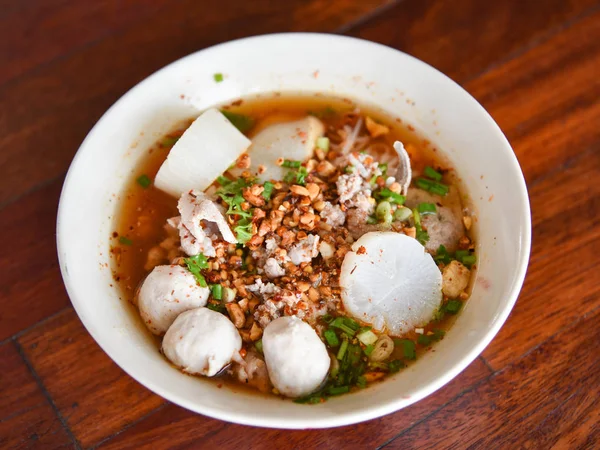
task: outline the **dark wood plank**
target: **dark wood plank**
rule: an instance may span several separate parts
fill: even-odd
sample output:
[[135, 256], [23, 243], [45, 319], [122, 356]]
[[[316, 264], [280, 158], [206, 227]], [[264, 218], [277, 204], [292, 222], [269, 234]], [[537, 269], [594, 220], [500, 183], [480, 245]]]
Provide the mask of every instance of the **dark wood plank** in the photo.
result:
[[[0, 90], [0, 130], [5, 130], [0, 136], [0, 146], [3, 150], [0, 165], [3, 176], [0, 182], [0, 205], [26, 192], [43, 181], [55, 178], [65, 172], [75, 152], [85, 136], [104, 111], [128, 89], [154, 71], [178, 58], [216, 43], [255, 34], [283, 31], [332, 31], [345, 24], [352, 22], [393, 0], [337, 0], [333, 2], [322, 0], [274, 2], [266, 0], [247, 2], [235, 2], [235, 7], [228, 8], [221, 2], [200, 2], [193, 0], [178, 0], [165, 9], [152, 14], [123, 31], [111, 35], [95, 45], [87, 47], [68, 58], [60, 60], [14, 82]], [[50, 148], [52, 157], [47, 157]]]
[[31, 330], [19, 338], [18, 342], [52, 398], [77, 440], [86, 448], [94, 445], [161, 405], [164, 401], [140, 385], [121, 370], [96, 344], [84, 328], [73, 310], [69, 309], [47, 322]]
[[400, 49], [434, 66], [459, 82], [464, 82], [525, 47], [533, 46], [578, 17], [585, 15], [599, 5], [598, 0], [547, 0], [541, 3], [537, 0], [512, 0], [485, 2], [478, 0], [424, 0], [402, 2], [386, 13], [355, 30], [351, 34]]
[[493, 367], [498, 369], [509, 363], [582, 315], [600, 306], [600, 285], [598, 281], [597, 268], [600, 263], [600, 188], [595, 181], [600, 171], [600, 147], [581, 157], [570, 167], [552, 177], [547, 178], [530, 189], [533, 214], [533, 251], [527, 278], [522, 293], [508, 321], [485, 351], [484, 356]]
[[555, 171], [571, 157], [588, 150], [600, 140], [600, 128], [595, 124], [600, 123], [600, 78], [597, 71], [600, 66], [600, 11], [575, 24], [519, 57], [499, 66], [482, 76], [466, 84], [466, 89], [476, 97], [498, 122], [513, 145], [528, 181], [533, 181]]
[[[600, 329], [597, 324], [600, 319], [600, 308], [546, 342], [472, 391], [460, 397], [429, 418], [398, 437], [386, 449], [418, 449], [475, 448], [549, 448], [560, 443], [565, 444], [571, 441], [583, 444], [578, 447], [557, 446], [557, 448], [596, 448], [600, 443], [600, 433], [593, 422], [583, 421], [587, 412], [598, 414], [597, 395], [600, 384]], [[560, 427], [551, 427], [551, 423], [561, 410], [568, 412], [560, 416]], [[580, 391], [585, 386], [590, 390]]]
[[72, 447], [72, 443], [61, 423], [18, 352], [12, 341], [0, 346], [0, 448], [65, 448]]
[[115, 0], [101, 0], [90, 3], [65, 0], [35, 0], [20, 9], [15, 9], [10, 13], [5, 13], [0, 16], [0, 66], [4, 67], [0, 74], [0, 84], [15, 78], [36, 67], [92, 42], [132, 23], [143, 20], [146, 16], [170, 3], [166, 0], [157, 0], [150, 2], [139, 0], [130, 0], [126, 2]]
[[350, 445], [354, 448], [373, 448], [386, 442], [401, 430], [407, 428], [460, 394], [464, 390], [490, 376], [490, 371], [481, 360], [477, 360], [448, 385], [428, 398], [399, 412], [364, 423], [328, 430], [285, 431], [272, 429], [256, 428], [229, 424], [192, 413], [174, 405], [170, 405], [137, 424], [100, 448], [114, 449], [135, 448], [192, 448], [200, 442], [207, 448], [246, 448], [261, 449], [284, 448], [341, 448]]
[[27, 196], [20, 201], [0, 210], [0, 233], [7, 237], [3, 244], [3, 250], [0, 254], [0, 334], [0, 341], [66, 307], [69, 303], [61, 278], [58, 264], [55, 240], [56, 213], [62, 180], [57, 181]]

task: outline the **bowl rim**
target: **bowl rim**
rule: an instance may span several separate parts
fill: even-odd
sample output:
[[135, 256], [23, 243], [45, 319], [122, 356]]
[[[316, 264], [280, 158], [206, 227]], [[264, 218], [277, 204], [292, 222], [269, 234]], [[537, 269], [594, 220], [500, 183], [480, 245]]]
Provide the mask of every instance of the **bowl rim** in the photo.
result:
[[[448, 383], [474, 361], [489, 344], [506, 321], [516, 302], [524, 281], [529, 261], [531, 246], [531, 213], [528, 192], [523, 173], [516, 156], [508, 140], [490, 114], [460, 85], [432, 66], [408, 54], [388, 46], [359, 38], [323, 33], [301, 32], [276, 33], [247, 37], [222, 43], [199, 50], [176, 60], [149, 75], [127, 91], [104, 113], [88, 133], [75, 154], [65, 178], [61, 192], [57, 215], [57, 234], [56, 238], [60, 270], [68, 296], [79, 318], [90, 335], [115, 364], [140, 384], [167, 400], [191, 411], [224, 421], [245, 425], [285, 429], [314, 429], [335, 427], [354, 424], [386, 415], [415, 403], [430, 395]], [[73, 175], [78, 169], [81, 156], [103, 121], [120, 105], [127, 102], [132, 93], [150, 83], [164, 71], [189, 59], [201, 57], [202, 53], [223, 47], [251, 43], [258, 45], [265, 40], [285, 40], [290, 39], [326, 39], [353, 43], [391, 50], [400, 54], [450, 82], [479, 113], [488, 123], [495, 139], [502, 145], [506, 157], [512, 166], [518, 182], [520, 214], [522, 218], [521, 257], [515, 274], [512, 288], [506, 297], [507, 301], [491, 327], [487, 331], [483, 339], [436, 380], [420, 388], [408, 399], [398, 396], [383, 404], [366, 406], [360, 410], [332, 416], [325, 423], [313, 422], [307, 424], [306, 420], [292, 417], [281, 417], [277, 423], [257, 415], [252, 417], [236, 411], [224, 412], [174, 394], [164, 387], [145, 378], [139, 373], [133, 374], [134, 370], [117, 361], [108, 351], [101, 335], [95, 332], [92, 319], [84, 314], [74, 287], [70, 281], [63, 256], [67, 247], [64, 228], [67, 198], [70, 192], [77, 188], [72, 183]]]

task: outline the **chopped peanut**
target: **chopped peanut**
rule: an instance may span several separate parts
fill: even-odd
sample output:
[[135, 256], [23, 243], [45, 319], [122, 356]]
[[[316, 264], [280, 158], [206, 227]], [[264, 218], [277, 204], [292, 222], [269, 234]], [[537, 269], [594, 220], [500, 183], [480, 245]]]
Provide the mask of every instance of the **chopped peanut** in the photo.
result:
[[372, 118], [367, 116], [365, 122], [366, 127], [370, 135], [374, 138], [387, 134], [391, 130], [386, 126], [375, 122]]
[[225, 306], [232, 321], [235, 326], [239, 329], [243, 327], [245, 323], [245, 316], [239, 304], [235, 303], [227, 303]]
[[469, 216], [463, 216], [462, 220], [464, 225], [467, 230], [470, 230], [472, 225], [472, 218]]
[[309, 191], [306, 187], [298, 185], [292, 185], [291, 187], [290, 185], [290, 190], [293, 194], [301, 196], [305, 196], [309, 197], [310, 196], [310, 192]]

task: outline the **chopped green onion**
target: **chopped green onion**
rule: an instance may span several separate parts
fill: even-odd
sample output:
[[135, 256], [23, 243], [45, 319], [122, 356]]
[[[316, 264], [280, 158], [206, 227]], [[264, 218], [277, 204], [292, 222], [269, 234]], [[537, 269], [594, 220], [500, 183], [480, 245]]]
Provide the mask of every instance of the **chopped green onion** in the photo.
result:
[[336, 347], [340, 344], [339, 339], [336, 334], [333, 330], [327, 330], [324, 332], [324, 336], [327, 342], [330, 347]]
[[316, 147], [324, 151], [328, 151], [329, 149], [329, 145], [330, 143], [329, 138], [325, 137], [318, 137], [316, 141]]
[[145, 189], [149, 187], [150, 186], [152, 182], [150, 178], [147, 175], [143, 174], [136, 179], [136, 181], [141, 187]]
[[356, 331], [358, 328], [355, 329], [345, 320], [348, 319], [343, 317], [339, 317], [337, 318], [331, 322], [330, 326], [340, 329], [342, 331], [352, 337], [355, 335]]
[[274, 184], [269, 181], [267, 181], [263, 184], [264, 189], [262, 193], [263, 198], [267, 201], [270, 200], [274, 186]]
[[330, 395], [338, 395], [349, 392], [350, 389], [349, 386], [340, 386], [338, 387], [331, 387], [327, 389], [327, 393]]
[[119, 238], [119, 242], [124, 245], [131, 246], [133, 243], [134, 242], [130, 239], [124, 236], [120, 236]]
[[417, 343], [422, 346], [428, 346], [432, 343], [440, 340], [444, 337], [445, 333], [443, 330], [433, 330], [433, 334], [429, 335], [418, 335], [417, 339]]
[[429, 178], [436, 181], [441, 181], [442, 177], [442, 174], [431, 167], [430, 166], [426, 166], [424, 170], [424, 175]]
[[326, 314], [321, 317], [321, 318], [324, 322], [329, 324], [330, 323], [334, 320], [334, 318], [333, 316], [329, 314]]
[[399, 371], [402, 368], [406, 367], [406, 366], [403, 361], [399, 360], [393, 360], [388, 363], [388, 365], [390, 373], [395, 373]]
[[306, 168], [304, 167], [300, 167], [297, 174], [296, 183], [300, 185], [305, 185], [305, 179], [308, 174], [308, 172]]
[[168, 136], [164, 138], [163, 139], [160, 145], [163, 147], [170, 147], [174, 145], [179, 139], [179, 137], [172, 137]]
[[389, 216], [391, 217], [391, 205], [390, 203], [386, 201], [381, 201], [377, 206], [375, 213], [376, 217], [380, 220], [383, 220]]
[[470, 267], [474, 264], [476, 263], [476, 256], [474, 255], [466, 255], [468, 256], [464, 256], [461, 261], [465, 266]]
[[462, 302], [458, 300], [450, 300], [444, 305], [444, 309], [446, 313], [447, 312], [451, 314], [457, 314], [460, 310], [462, 306]]
[[237, 290], [232, 288], [226, 287], [225, 286], [222, 290], [222, 298], [223, 302], [228, 303], [234, 301], [237, 293]]
[[387, 364], [382, 362], [370, 362], [369, 365], [369, 367], [376, 369], [382, 370], [384, 371], [388, 371], [389, 369]]
[[197, 254], [199, 255], [192, 256], [184, 259], [189, 271], [193, 274], [200, 286], [207, 287], [206, 281], [204, 277], [201, 273], [201, 269], [205, 269], [208, 268], [207, 258], [201, 253]]
[[433, 203], [421, 203], [417, 205], [417, 209], [421, 215], [431, 214], [435, 214], [437, 212], [436, 205]]
[[383, 176], [385, 177], [386, 174], [388, 169], [388, 163], [380, 163], [379, 162], [378, 167], [381, 171]]
[[221, 304], [208, 303], [206, 306], [210, 310], [224, 314], [226, 313], [226, 308]]
[[370, 184], [373, 185], [375, 184], [378, 176], [375, 174], [374, 174], [369, 181]]
[[416, 359], [416, 349], [414, 341], [407, 339], [395, 339], [394, 341], [395, 345], [402, 348], [404, 358], [407, 359], [412, 360]]
[[423, 178], [418, 178], [415, 183], [419, 188], [438, 195], [442, 196], [446, 195], [449, 191], [449, 187], [447, 185], [434, 181]]
[[254, 343], [256, 344], [254, 344], [257, 351], [261, 354], [263, 354], [263, 344], [262, 339], [259, 339], [259, 340]]
[[216, 300], [221, 300], [222, 298], [222, 296], [223, 288], [221, 284], [213, 284], [215, 285], [211, 285], [211, 291], [212, 297]]
[[282, 164], [282, 167], [289, 168], [300, 168], [301, 164], [301, 161], [299, 161], [289, 160], [285, 159]]
[[215, 73], [213, 76], [215, 82], [219, 83], [222, 82], [224, 78], [222, 73]]
[[394, 203], [398, 205], [403, 205], [407, 197], [394, 192], [387, 188], [384, 188], [375, 194], [375, 197], [384, 200]]
[[378, 339], [377, 335], [370, 330], [365, 331], [360, 333], [356, 336], [359, 341], [365, 345], [369, 345], [374, 344], [377, 340]]
[[254, 125], [254, 119], [248, 116], [241, 114], [225, 110], [221, 110], [221, 112], [239, 131], [243, 133], [251, 129]]
[[451, 256], [448, 252], [444, 245], [440, 245], [434, 257], [434, 261], [438, 263], [450, 264], [451, 260]]
[[356, 383], [360, 388], [364, 388], [367, 386], [367, 382], [366, 377], [362, 376], [357, 377]]
[[436, 183], [430, 187], [430, 192], [437, 195], [443, 196], [447, 195], [449, 191], [449, 187], [440, 183]]
[[427, 232], [422, 229], [420, 214], [416, 208], [412, 210], [415, 224], [416, 232], [416, 239], [424, 246], [429, 239], [429, 236]]
[[348, 340], [344, 339], [342, 342], [337, 354], [337, 356], [336, 356], [338, 360], [342, 360], [343, 359], [348, 347]]
[[363, 350], [366, 356], [370, 356], [373, 351], [375, 347], [373, 344], [372, 344], [365, 346], [364, 350]]
[[396, 210], [393, 215], [393, 220], [396, 221], [404, 221], [408, 219], [412, 216], [412, 213], [411, 209], [403, 206], [399, 206]]

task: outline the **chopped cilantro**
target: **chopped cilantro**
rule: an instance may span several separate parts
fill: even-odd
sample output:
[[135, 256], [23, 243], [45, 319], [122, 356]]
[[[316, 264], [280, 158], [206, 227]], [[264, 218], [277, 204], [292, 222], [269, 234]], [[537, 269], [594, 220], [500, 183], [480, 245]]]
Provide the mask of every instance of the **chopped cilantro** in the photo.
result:
[[460, 310], [462, 306], [462, 302], [458, 300], [449, 300], [444, 306], [443, 308], [445, 312], [452, 314], [457, 314]]
[[208, 268], [207, 258], [201, 253], [197, 254], [199, 255], [192, 256], [184, 259], [189, 271], [193, 274], [199, 285], [203, 287], [207, 287], [206, 281], [204, 277], [201, 273], [201, 270]]
[[206, 307], [211, 310], [217, 312], [224, 314], [227, 312], [226, 307], [221, 303], [214, 303], [208, 302], [210, 303], [207, 303]]
[[271, 197], [273, 189], [274, 189], [274, 184], [269, 181], [266, 181], [263, 186], [264, 189], [262, 193], [263, 198], [267, 201], [269, 201]]
[[399, 371], [402, 368], [406, 367], [405, 363], [403, 361], [399, 360], [393, 360], [388, 363], [388, 366], [390, 373], [395, 373]]
[[419, 345], [424, 346], [428, 346], [432, 344], [432, 343], [440, 340], [444, 337], [445, 333], [443, 330], [433, 330], [433, 334], [429, 335], [418, 335], [417, 342]]
[[447, 250], [444, 245], [440, 245], [437, 250], [436, 254], [434, 257], [434, 261], [438, 263], [448, 264], [451, 262], [452, 258], [450, 254]]
[[252, 238], [252, 223], [250, 218], [245, 217], [238, 221], [237, 225], [234, 227], [234, 231], [236, 234], [237, 239], [240, 243], [245, 244]]
[[282, 164], [282, 167], [287, 168], [300, 168], [301, 164], [301, 161], [299, 161], [289, 160], [285, 159]]

